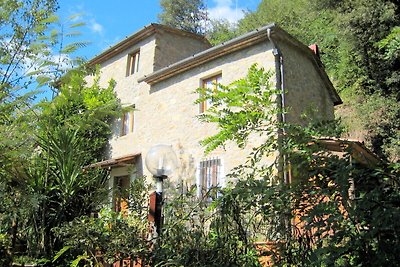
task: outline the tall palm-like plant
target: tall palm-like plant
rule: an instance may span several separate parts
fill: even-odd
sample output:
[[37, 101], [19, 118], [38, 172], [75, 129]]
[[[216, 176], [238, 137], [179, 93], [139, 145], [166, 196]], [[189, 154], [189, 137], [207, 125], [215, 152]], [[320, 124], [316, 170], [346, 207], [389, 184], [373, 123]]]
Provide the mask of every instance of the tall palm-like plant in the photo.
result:
[[52, 252], [53, 248], [57, 247], [57, 241], [53, 236], [51, 229], [78, 216], [88, 213], [94, 209], [98, 202], [89, 196], [95, 195], [97, 191], [102, 189], [106, 177], [104, 173], [97, 171], [89, 172], [82, 170], [85, 162], [84, 151], [84, 140], [74, 131], [64, 127], [60, 127], [49, 132], [45, 135], [38, 138], [39, 142], [38, 151], [33, 160], [37, 163], [32, 165], [25, 171], [28, 175], [28, 187], [29, 195], [35, 200], [31, 203], [31, 215], [27, 223], [30, 234], [29, 246], [37, 251], [41, 255], [47, 255]]

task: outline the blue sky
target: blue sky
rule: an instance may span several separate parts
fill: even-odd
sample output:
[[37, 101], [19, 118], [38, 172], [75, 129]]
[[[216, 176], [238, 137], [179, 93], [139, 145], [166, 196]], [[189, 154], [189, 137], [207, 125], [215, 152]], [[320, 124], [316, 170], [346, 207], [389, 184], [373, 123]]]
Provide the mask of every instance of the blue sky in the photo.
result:
[[[78, 40], [92, 42], [78, 54], [88, 59], [98, 54], [102, 51], [113, 45], [147, 25], [153, 22], [157, 22], [157, 16], [161, 11], [159, 1], [153, 0], [143, 0], [139, 1], [131, 0], [118, 0], [110, 1], [88, 0], [59, 0], [60, 9], [58, 13], [64, 23], [66, 23], [68, 16], [80, 14], [74, 19], [78, 21], [83, 21], [87, 24], [77, 29], [82, 33]], [[227, 19], [232, 22], [240, 19], [243, 15], [243, 10], [255, 10], [261, 0], [206, 0], [210, 18], [222, 18]]]

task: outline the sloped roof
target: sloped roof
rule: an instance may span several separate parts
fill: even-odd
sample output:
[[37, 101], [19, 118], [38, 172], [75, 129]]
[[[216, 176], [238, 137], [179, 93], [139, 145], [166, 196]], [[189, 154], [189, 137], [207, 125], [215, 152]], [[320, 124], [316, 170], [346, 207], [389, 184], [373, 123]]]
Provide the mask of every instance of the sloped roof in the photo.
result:
[[337, 152], [349, 153], [355, 160], [357, 162], [367, 166], [374, 166], [382, 162], [382, 160], [366, 147], [363, 142], [356, 140], [343, 139], [327, 138], [317, 138], [316, 141], [317, 143], [325, 148], [330, 151]]
[[105, 168], [122, 167], [132, 165], [141, 154], [142, 153], [133, 153], [135, 154], [130, 154], [119, 157], [106, 160], [94, 163], [84, 167], [84, 169], [99, 168]]
[[222, 43], [177, 62], [143, 77], [138, 80], [140, 82], [144, 81], [149, 84], [152, 85], [200, 65], [212, 60], [264, 41], [268, 40], [268, 32], [270, 32], [270, 38], [287, 42], [293, 45], [311, 59], [311, 60], [329, 91], [335, 105], [343, 103], [329, 79], [320, 60], [310, 48], [302, 43], [282, 29], [274, 23], [268, 25], [233, 39], [227, 42]]
[[88, 65], [94, 65], [99, 64], [107, 60], [135, 44], [142, 40], [143, 40], [156, 33], [161, 31], [165, 31], [173, 33], [179, 35], [186, 36], [197, 39], [201, 40], [205, 43], [209, 44], [209, 42], [204, 36], [193, 33], [186, 31], [173, 28], [164, 25], [153, 23], [151, 23], [135, 33], [106, 50], [100, 54], [89, 60]]

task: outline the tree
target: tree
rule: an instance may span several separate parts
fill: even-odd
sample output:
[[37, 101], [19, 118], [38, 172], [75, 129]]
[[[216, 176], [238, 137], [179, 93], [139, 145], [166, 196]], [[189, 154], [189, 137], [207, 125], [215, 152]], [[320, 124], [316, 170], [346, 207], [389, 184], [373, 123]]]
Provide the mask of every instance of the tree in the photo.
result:
[[[343, 24], [347, 29], [346, 33], [347, 39], [354, 47], [354, 51], [359, 57], [359, 63], [365, 72], [364, 91], [368, 93], [379, 92], [386, 95], [397, 93], [399, 85], [399, 81], [397, 76], [399, 76], [399, 68], [395, 62], [385, 60], [382, 56], [376, 43], [383, 39], [390, 34], [391, 30], [400, 23], [400, 18], [397, 12], [397, 8], [391, 1], [383, 0], [377, 0], [375, 1], [344, 1], [339, 5], [337, 9], [342, 19]], [[367, 30], [371, 30], [370, 34], [365, 33]]]
[[50, 42], [55, 41], [45, 34], [49, 29], [49, 24], [55, 21], [56, 17], [52, 14], [57, 10], [57, 2], [52, 0], [19, 1], [15, 0], [6, 0], [2, 2], [2, 9], [0, 21], [2, 30], [0, 37], [2, 44], [0, 52], [1, 54], [1, 90], [3, 93], [7, 92], [6, 96], [10, 96], [11, 90], [16, 90], [27, 87], [32, 81], [34, 75], [26, 75], [31, 71], [33, 71], [32, 67], [40, 67], [39, 58], [44, 56], [45, 57], [50, 55], [50, 51], [45, 51], [50, 48]]
[[[347, 113], [342, 115], [350, 121], [361, 121], [360, 130], [366, 132], [366, 139], [373, 151], [382, 157], [392, 161], [398, 160], [399, 146], [397, 141], [400, 131], [396, 123], [400, 109], [398, 88], [400, 79], [399, 58], [393, 57], [397, 51], [393, 47], [396, 43], [396, 28], [400, 22], [398, 7], [392, 1], [379, 0], [375, 1], [338, 1], [338, 5], [332, 8], [340, 19], [340, 25], [347, 30], [343, 32], [342, 38], [347, 44], [347, 49], [342, 51], [338, 67], [339, 90], [343, 91], [342, 95], [348, 100], [348, 104], [343, 108], [347, 109], [352, 104], [358, 116], [355, 118]], [[380, 114], [385, 114], [389, 117], [385, 119]], [[346, 60], [346, 56], [352, 61]]]
[[389, 35], [382, 40], [377, 43], [379, 44], [377, 44], [379, 48], [384, 50], [384, 58], [387, 60], [396, 60], [400, 55], [399, 56], [400, 50], [400, 26], [393, 27]]
[[[29, 86], [34, 83], [36, 78], [40, 80], [41, 71], [34, 72], [33, 66], [43, 70], [51, 55], [51, 47], [55, 40], [50, 34], [50, 27], [55, 20], [54, 12], [57, 8], [57, 2], [52, 0], [39, 0], [29, 1], [5, 0], [1, 2], [0, 23], [0, 40], [1, 44], [0, 52], [0, 163], [2, 167], [0, 171], [0, 193], [3, 200], [0, 209], [1, 234], [8, 245], [2, 252], [1, 258], [7, 258], [12, 257], [17, 240], [17, 233], [18, 217], [26, 212], [19, 200], [23, 193], [23, 184], [25, 177], [21, 172], [33, 150], [33, 141], [32, 134], [33, 125], [37, 118], [37, 114], [33, 111], [31, 103], [35, 93], [26, 91]], [[43, 72], [43, 76], [47, 74]]]
[[210, 40], [210, 44], [216, 45], [232, 39], [238, 35], [236, 31], [237, 31], [236, 27], [226, 20], [210, 20], [210, 25], [209, 29], [206, 34], [207, 39]]
[[36, 202], [23, 226], [33, 231], [26, 236], [28, 242], [29, 254], [34, 252], [33, 256], [49, 256], [62, 245], [51, 230], [77, 217], [89, 214], [99, 208], [100, 204], [104, 203], [104, 197], [107, 193], [104, 186], [107, 179], [107, 173], [97, 170], [85, 170], [84, 167], [100, 160], [105, 156], [104, 151], [111, 133], [111, 120], [121, 112], [119, 103], [113, 90], [115, 83], [111, 81], [107, 88], [101, 88], [98, 83], [99, 77], [97, 72], [92, 85], [87, 86], [85, 80], [86, 72], [79, 69], [71, 71], [62, 79], [59, 94], [52, 101], [40, 103], [41, 112], [36, 139], [38, 151], [30, 158], [31, 162], [25, 170], [27, 176], [26, 193], [29, 199]]
[[206, 15], [207, 13], [204, 2], [203, 0], [192, 0], [188, 1], [182, 0], [162, 0], [160, 3], [163, 12], [158, 15], [160, 23], [179, 29], [184, 30], [198, 34], [204, 34], [205, 32]]
[[[39, 129], [39, 135], [45, 135], [53, 129], [60, 127], [65, 127], [73, 131], [76, 131], [80, 138], [90, 140], [84, 143], [85, 159], [84, 164], [88, 165], [95, 162], [103, 160], [105, 156], [105, 147], [111, 132], [111, 125], [113, 119], [120, 116], [121, 108], [114, 91], [115, 81], [110, 80], [107, 87], [103, 88], [99, 84], [100, 75], [99, 70], [95, 71], [81, 67], [70, 71], [59, 80], [60, 87], [58, 95], [50, 101], [44, 101], [39, 104], [41, 117], [38, 123]], [[94, 78], [90, 85], [86, 82], [85, 78], [90, 75]]]
[[[253, 149], [245, 162], [235, 168], [227, 176], [238, 181], [225, 188], [211, 188], [202, 199], [197, 199], [195, 188], [184, 194], [169, 195], [164, 204], [164, 225], [155, 245], [150, 248], [149, 241], [144, 237], [146, 208], [139, 204], [147, 198], [140, 185], [135, 205], [130, 206], [130, 216], [112, 221], [112, 227], [107, 227], [113, 215], [95, 219], [83, 217], [59, 229], [59, 233], [66, 238], [71, 250], [76, 248], [81, 256], [74, 260], [95, 263], [98, 259], [89, 253], [100, 247], [111, 262], [115, 261], [114, 255], [142, 257], [156, 266], [260, 266], [263, 260], [268, 260], [278, 266], [335, 266], [392, 265], [398, 261], [400, 226], [400, 186], [398, 165], [361, 166], [352, 159], [350, 149], [341, 157], [331, 152], [319, 142], [316, 136], [340, 135], [335, 122], [310, 123], [307, 127], [279, 123], [275, 119], [278, 113], [285, 112], [275, 105], [276, 95], [280, 93], [271, 82], [272, 73], [254, 65], [249, 70], [247, 76], [229, 85], [220, 85], [218, 91], [199, 88], [197, 93], [203, 96], [197, 103], [212, 99], [212, 106], [199, 118], [208, 123], [215, 123], [219, 130], [217, 134], [206, 139], [202, 142], [208, 152], [231, 141], [243, 148], [256, 133], [266, 141]], [[283, 153], [291, 167], [292, 183], [286, 184], [277, 170]], [[266, 164], [264, 159], [273, 156], [277, 159], [271, 164]], [[112, 235], [119, 246], [115, 247], [107, 240]], [[357, 190], [350, 192], [352, 180]], [[121, 234], [120, 230], [128, 230], [130, 234]], [[115, 236], [113, 230], [115, 224]]]
[[[66, 211], [64, 202], [54, 196], [67, 193], [59, 189], [69, 190], [66, 184], [59, 184], [58, 189], [52, 187], [54, 180], [50, 182], [51, 162], [53, 167], [58, 162], [58, 168], [63, 161], [67, 165], [63, 177], [69, 171], [72, 179], [78, 167], [71, 162], [66, 162], [62, 157], [67, 155], [68, 149], [76, 151], [76, 146], [82, 139], [76, 139], [71, 132], [65, 133], [60, 128], [54, 127], [52, 135], [46, 134], [51, 130], [40, 126], [44, 119], [40, 109], [32, 103], [38, 93], [37, 88], [46, 85], [47, 89], [69, 69], [81, 60], [74, 60], [69, 56], [79, 47], [84, 46], [85, 42], [64, 43], [68, 36], [78, 36], [76, 29], [82, 23], [73, 23], [66, 27], [61, 26], [55, 13], [58, 8], [57, 0], [35, 0], [29, 1], [3, 0], [0, 15], [0, 40], [1, 44], [0, 55], [0, 161], [2, 167], [0, 173], [0, 195], [3, 200], [0, 206], [0, 232], [3, 240], [7, 240], [1, 244], [8, 244], [1, 252], [4, 259], [12, 258], [16, 247], [25, 244], [27, 248], [27, 254], [34, 256], [48, 256], [55, 243], [50, 234], [51, 225], [54, 221], [44, 220], [46, 215], [61, 218], [72, 214], [56, 214]], [[48, 154], [53, 148], [50, 144], [62, 146], [66, 151]], [[57, 199], [61, 201], [59, 206], [52, 206], [47, 203], [54, 204]], [[78, 194], [84, 193], [76, 186]], [[78, 202], [83, 199], [76, 198]], [[48, 149], [43, 151], [43, 146]], [[56, 125], [46, 125], [52, 127]]]
[[[276, 92], [269, 82], [270, 73], [252, 65], [246, 77], [227, 86], [220, 85], [220, 91], [199, 90], [203, 98], [198, 100], [212, 99], [213, 105], [200, 118], [206, 122], [216, 123], [219, 129], [218, 133], [202, 141], [208, 151], [222, 146], [229, 141], [234, 141], [239, 147], [243, 147], [253, 134], [261, 135], [266, 141], [253, 149], [246, 162], [234, 169], [228, 176], [240, 180], [233, 188], [221, 190], [221, 196], [211, 206], [213, 215], [208, 216], [210, 228], [204, 233], [215, 235], [213, 240], [224, 239], [218, 250], [224, 251], [225, 244], [235, 250], [234, 242], [239, 242], [244, 246], [243, 253], [254, 251], [254, 241], [269, 241], [273, 243], [263, 249], [278, 266], [341, 266], [374, 264], [375, 265], [390, 265], [398, 261], [399, 229], [400, 208], [398, 202], [400, 198], [399, 164], [388, 165], [364, 166], [355, 163], [351, 158], [352, 151], [348, 150], [342, 157], [338, 157], [321, 144], [315, 136], [329, 136], [333, 133], [340, 134], [328, 127], [328, 122], [311, 123], [308, 127], [273, 122], [271, 118], [284, 111], [274, 108], [273, 99]], [[280, 161], [280, 155], [285, 155], [292, 175], [292, 183], [287, 185], [276, 170]], [[264, 164], [265, 158], [275, 155], [278, 147], [280, 152], [272, 166]], [[355, 191], [351, 192], [350, 180], [355, 183]], [[226, 232], [230, 234], [230, 239], [225, 239]], [[280, 128], [283, 135], [277, 136]]]
[[35, 119], [35, 114], [30, 113], [31, 110], [30, 101], [35, 93], [25, 93], [28, 86], [33, 83], [36, 76], [30, 73], [33, 66], [39, 67], [38, 59], [42, 57], [47, 59], [50, 53], [50, 39], [47, 35], [49, 28], [49, 24], [55, 20], [53, 13], [57, 8], [56, 1], [51, 0], [47, 1], [28, 1], [6, 0], [2, 2], [2, 9], [0, 15], [0, 27], [1, 29], [0, 38], [1, 45], [0, 52], [0, 148], [1, 148], [0, 161], [3, 167], [1, 173], [3, 180], [7, 180], [6, 176], [10, 174], [14, 177], [13, 168], [10, 164], [17, 166], [19, 161], [25, 157], [25, 153], [30, 154], [29, 148], [29, 132], [25, 128], [31, 126], [29, 122]]
[[[322, 51], [321, 58], [332, 81], [345, 103], [337, 108], [337, 112], [347, 126], [350, 137], [363, 138], [374, 152], [389, 160], [396, 160], [399, 152], [397, 142], [399, 131], [395, 123], [386, 122], [379, 114], [391, 114], [388, 120], [395, 122], [400, 105], [392, 102], [393, 97], [398, 102], [399, 72], [399, 58], [396, 51], [397, 38], [396, 29], [400, 22], [397, 1], [383, 0], [370, 1], [362, 0], [358, 1], [336, 0], [317, 1], [301, 0], [288, 1], [284, 3], [281, 1], [270, 0], [261, 2], [257, 10], [249, 13], [239, 22], [238, 33], [243, 33], [269, 23], [275, 22], [297, 38], [306, 44], [317, 43]], [[376, 134], [376, 129], [385, 129], [386, 133], [382, 134]], [[374, 105], [374, 110], [368, 107]]]
[[111, 130], [111, 120], [121, 113], [120, 105], [113, 90], [115, 83], [111, 81], [107, 88], [100, 87], [98, 83], [99, 78], [96, 74], [92, 85], [88, 86], [84, 80], [88, 73], [80, 69], [75, 69], [64, 76], [57, 96], [50, 101], [43, 100], [36, 108], [37, 123], [31, 136], [34, 145], [31, 153], [22, 166], [11, 165], [18, 171], [18, 176], [8, 183], [1, 181], [0, 193], [3, 199], [0, 217], [1, 227], [6, 229], [12, 225], [18, 239], [18, 243], [26, 244], [26, 255], [37, 258], [49, 258], [64, 245], [54, 234], [53, 229], [80, 216], [89, 214], [98, 210], [105, 200], [104, 196], [108, 194], [104, 185], [107, 180], [107, 173], [99, 170], [84, 169], [85, 166], [103, 159], [105, 150]]
[[[2, 167], [0, 171], [0, 195], [2, 199], [0, 207], [0, 259], [12, 260], [17, 246], [26, 249], [25, 254], [32, 257], [48, 257], [62, 245], [51, 230], [55, 227], [80, 215], [91, 213], [104, 199], [104, 194], [98, 197], [107, 175], [103, 172], [83, 170], [84, 166], [102, 159], [104, 150], [110, 133], [110, 122], [113, 117], [119, 116], [120, 108], [113, 91], [113, 82], [108, 88], [102, 89], [95, 80], [92, 87], [86, 86], [85, 77], [90, 72], [85, 72], [83, 67], [65, 74], [69, 69], [82, 62], [79, 58], [74, 58], [70, 55], [80, 47], [85, 46], [87, 42], [78, 42], [66, 43], [69, 37], [75, 38], [80, 33], [75, 29], [83, 23], [72, 23], [62, 26], [54, 12], [59, 8], [56, 0], [3, 0], [0, 15], [0, 110], [0, 163]], [[33, 103], [39, 88], [45, 85], [58, 95], [51, 101], [44, 100], [37, 105]]]

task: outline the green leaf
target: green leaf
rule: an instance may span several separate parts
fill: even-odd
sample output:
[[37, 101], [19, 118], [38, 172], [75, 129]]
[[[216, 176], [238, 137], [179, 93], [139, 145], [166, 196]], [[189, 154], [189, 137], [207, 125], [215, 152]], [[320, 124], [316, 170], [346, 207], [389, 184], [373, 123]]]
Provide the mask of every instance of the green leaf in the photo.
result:
[[53, 14], [54, 15], [51, 15], [45, 19], [41, 20], [41, 23], [44, 23], [49, 24], [54, 23], [59, 21], [59, 17], [57, 15]]
[[49, 83], [52, 79], [50, 77], [41, 75], [37, 77], [36, 76], [36, 81], [38, 85], [38, 87], [44, 86], [44, 85]]
[[69, 246], [64, 246], [61, 250], [60, 249], [54, 257], [53, 256], [52, 263], [53, 263], [59, 259], [57, 258], [59, 258], [67, 251], [72, 247]]
[[71, 262], [70, 267], [78, 267], [80, 262], [83, 260], [85, 260], [85, 261], [89, 259], [90, 258], [86, 255], [81, 255], [79, 256], [78, 256], [75, 260]]
[[69, 28], [75, 28], [84, 26], [87, 24], [84, 22], [80, 22], [76, 23], [69, 25]]

